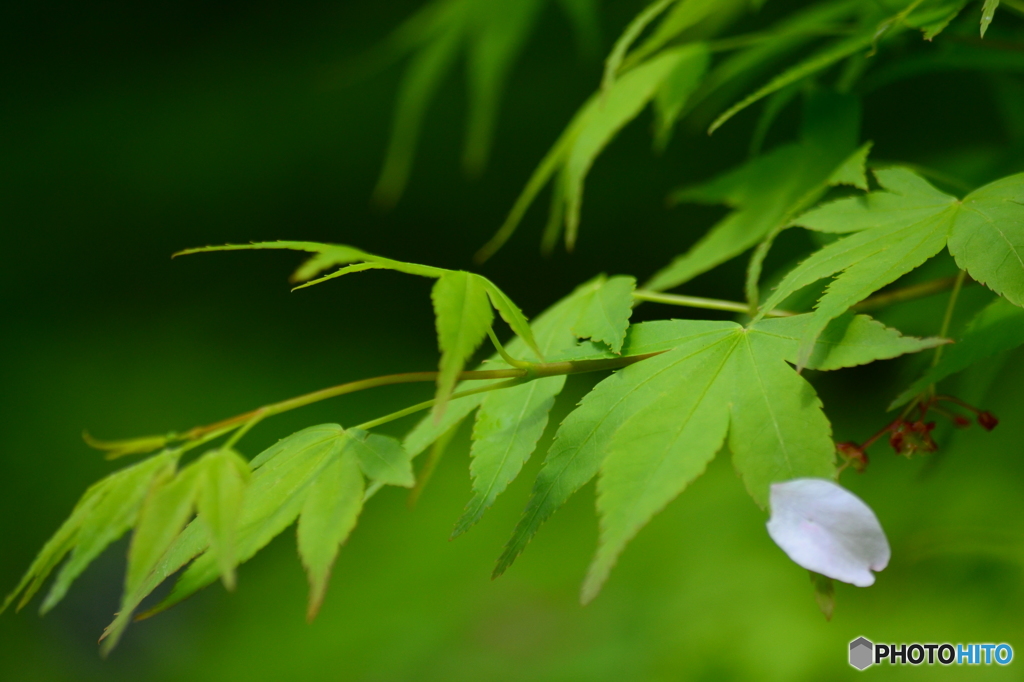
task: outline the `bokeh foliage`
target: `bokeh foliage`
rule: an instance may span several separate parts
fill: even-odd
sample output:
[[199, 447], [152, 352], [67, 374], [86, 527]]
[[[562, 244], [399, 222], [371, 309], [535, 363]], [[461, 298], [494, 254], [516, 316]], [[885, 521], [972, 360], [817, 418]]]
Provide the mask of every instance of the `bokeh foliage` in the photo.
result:
[[[489, 171], [476, 181], [463, 180], [458, 163], [465, 95], [454, 76], [441, 87], [406, 195], [392, 214], [367, 208], [388, 134], [397, 70], [342, 88], [336, 65], [365, 50], [416, 9], [415, 3], [323, 3], [293, 8], [268, 4], [210, 9], [199, 5], [81, 8], [62, 14], [40, 5], [11, 10], [6, 125], [4, 203], [16, 246], [6, 250], [3, 270], [5, 486], [0, 577], [10, 586], [86, 485], [111, 469], [79, 442], [81, 428], [115, 436], [184, 427], [343, 380], [435, 364], [426, 284], [382, 273], [290, 295], [279, 285], [290, 264], [268, 256], [169, 263], [170, 252], [195, 244], [290, 237], [349, 243], [410, 260], [460, 268], [504, 215], [530, 171], [601, 77], [600, 63], [579, 59], [567, 21], [554, 10], [543, 10], [505, 97]], [[288, 534], [241, 571], [236, 596], [214, 589], [131, 632], [118, 656], [101, 664], [92, 641], [116, 604], [126, 544], [118, 545], [87, 573], [64, 607], [39, 622], [33, 616], [0, 620], [0, 677], [15, 679], [347, 678], [356, 679], [818, 679], [845, 674], [845, 644], [856, 635], [895, 641], [1012, 641], [1019, 631], [1024, 531], [1018, 521], [1023, 472], [1019, 355], [965, 373], [963, 393], [999, 414], [1004, 423], [995, 433], [944, 434], [941, 460], [876, 459], [863, 477], [843, 479], [875, 507], [890, 533], [897, 559], [872, 590], [839, 589], [836, 620], [824, 624], [812, 601], [806, 575], [780, 556], [724, 459], [637, 538], [599, 600], [581, 610], [575, 596], [596, 536], [590, 490], [569, 503], [511, 572], [491, 584], [488, 571], [528, 495], [529, 474], [518, 481], [471, 534], [444, 543], [469, 494], [463, 436], [413, 512], [406, 511], [400, 491], [380, 495], [342, 555], [319, 620], [309, 627], [302, 620], [306, 586]], [[586, 235], [573, 255], [540, 260], [534, 239], [513, 240], [484, 270], [532, 316], [597, 271], [653, 273], [650, 253], [678, 254], [723, 214], [712, 208], [662, 208], [669, 189], [705, 179], [745, 158], [749, 136], [679, 134], [665, 155], [652, 156], [644, 117], [609, 148], [587, 179]], [[970, 188], [1020, 168], [1022, 81], [1010, 66], [977, 74], [958, 67], [890, 83], [880, 74], [864, 100], [864, 136], [875, 141], [874, 155], [933, 167]], [[824, 403], [863, 406], [831, 414], [839, 437], [860, 438], [882, 420], [885, 404], [914, 374], [905, 364], [890, 363], [820, 380]], [[381, 395], [320, 405], [257, 427], [253, 448], [311, 423], [370, 418], [422, 395], [399, 387]], [[879, 317], [911, 334], [933, 335], [945, 301], [940, 296], [915, 307], [895, 307]], [[692, 293], [718, 295], [743, 277], [728, 267], [693, 281]], [[616, 35], [642, 5], [610, 3], [601, 11], [605, 35]], [[559, 422], [588, 380], [574, 379], [551, 421]], [[778, 268], [806, 237], [795, 234], [772, 254]], [[785, 117], [769, 134], [768, 147], [796, 136]], [[1019, 27], [996, 20], [987, 37], [1015, 40]], [[761, 10], [779, 17], [788, 7], [780, 1]], [[935, 275], [952, 271], [948, 259], [931, 265]], [[544, 218], [535, 216], [522, 229], [538, 232]], [[913, 69], [914, 54], [893, 68]]]

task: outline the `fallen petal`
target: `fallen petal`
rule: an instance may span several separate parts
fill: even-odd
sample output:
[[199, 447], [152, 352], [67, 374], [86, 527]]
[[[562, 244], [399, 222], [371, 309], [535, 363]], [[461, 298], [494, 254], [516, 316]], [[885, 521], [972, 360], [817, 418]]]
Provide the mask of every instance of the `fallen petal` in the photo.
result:
[[770, 491], [771, 516], [767, 524], [768, 533], [775, 543], [798, 565], [825, 576], [861, 587], [871, 586], [875, 579], [873, 572], [886, 568], [890, 557], [890, 549], [883, 530], [873, 511], [857, 496], [828, 479], [803, 478], [773, 484]]

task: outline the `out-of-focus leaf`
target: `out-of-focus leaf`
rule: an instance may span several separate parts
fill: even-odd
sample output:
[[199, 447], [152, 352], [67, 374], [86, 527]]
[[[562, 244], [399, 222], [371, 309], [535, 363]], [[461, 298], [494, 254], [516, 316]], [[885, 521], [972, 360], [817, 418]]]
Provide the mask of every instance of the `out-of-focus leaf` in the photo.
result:
[[595, 159], [620, 130], [643, 110], [671, 75], [683, 78], [676, 70], [685, 62], [691, 69], [704, 69], [705, 62], [693, 58], [695, 47], [687, 46], [664, 51], [619, 76], [607, 90], [596, 93], [581, 108], [535, 171], [498, 232], [477, 254], [477, 260], [485, 260], [495, 253], [513, 233], [536, 195], [556, 174], [561, 200], [552, 205], [554, 209], [563, 213], [567, 248], [571, 249], [575, 242], [579, 223], [584, 181]]
[[199, 469], [194, 465], [190, 465], [177, 474], [171, 469], [166, 470], [154, 482], [140, 511], [129, 548], [125, 592], [130, 593], [137, 589], [190, 519], [193, 512], [199, 478]]
[[980, 26], [980, 34], [983, 39], [986, 32], [994, 17], [995, 12], [1000, 3], [1000, 0], [985, 0], [983, 5]]
[[765, 97], [830, 66], [841, 60], [867, 48], [875, 39], [874, 31], [869, 31], [838, 42], [822, 50], [818, 53], [781, 74], [764, 86], [728, 109], [712, 122], [708, 132], [712, 133], [732, 117], [752, 104]]
[[857, 19], [865, 10], [865, 4], [860, 0], [836, 0], [832, 2], [812, 4], [796, 11], [765, 29], [772, 36], [771, 40], [757, 41], [723, 60], [712, 69], [703, 83], [693, 95], [687, 108], [694, 111], [692, 122], [697, 128], [707, 126], [713, 118], [767, 72], [777, 69], [777, 65], [786, 57], [826, 34], [847, 31], [851, 21]]
[[[386, 64], [412, 53], [399, 89], [392, 131], [384, 164], [374, 195], [377, 201], [386, 206], [393, 205], [401, 197], [407, 183], [426, 111], [441, 85], [464, 51], [468, 81], [468, 116], [463, 158], [467, 172], [477, 175], [487, 164], [503, 90], [516, 60], [528, 39], [547, 0], [437, 0], [429, 3], [397, 29], [377, 51], [376, 63]], [[558, 0], [574, 25], [577, 39], [590, 52], [596, 48], [598, 25], [594, 0]]]
[[[825, 92], [816, 94], [807, 100], [801, 142], [779, 147], [699, 186], [679, 191], [672, 196], [672, 200], [706, 203], [725, 203], [736, 209], [718, 223], [688, 251], [660, 270], [645, 284], [645, 288], [658, 291], [676, 287], [753, 247], [775, 229], [781, 228], [795, 215], [815, 202], [836, 179], [836, 173], [854, 163], [849, 158], [856, 148], [860, 119], [860, 108], [856, 98]], [[852, 175], [854, 171], [846, 170], [844, 175]]]
[[760, 154], [769, 131], [779, 116], [792, 100], [799, 94], [801, 89], [798, 83], [784, 88], [767, 97], [757, 121], [750, 143], [750, 153], [752, 157]]
[[331, 569], [341, 546], [348, 537], [355, 525], [363, 504], [364, 483], [358, 459], [348, 451], [334, 457], [320, 472], [310, 486], [300, 513], [297, 530], [298, 551], [308, 575], [310, 591], [307, 619], [312, 621], [318, 612], [324, 597]]
[[[237, 535], [237, 550], [239, 563], [247, 561], [296, 520], [302, 509], [313, 483], [327, 466], [342, 453], [346, 441], [344, 429], [337, 424], [325, 424], [307, 428], [282, 440], [253, 461], [254, 472], [244, 498]], [[178, 603], [216, 580], [220, 572], [218, 558], [208, 553], [199, 555], [181, 575], [169, 595], [145, 615], [152, 615]], [[130, 602], [139, 603], [144, 596]], [[257, 459], [261, 464], [256, 468]]]
[[574, 28], [574, 34], [580, 53], [587, 56], [595, 56], [600, 48], [601, 32], [598, 6], [596, 0], [556, 0]]
[[193, 520], [181, 533], [164, 554], [142, 584], [132, 593], [123, 595], [121, 606], [114, 620], [104, 630], [101, 640], [102, 644], [101, 651], [105, 656], [115, 648], [125, 630], [132, 620], [135, 612], [143, 600], [168, 578], [209, 547], [209, 540], [205, 524]]
[[0, 613], [19, 597], [18, 609], [23, 608], [43, 585], [49, 575], [70, 552], [70, 559], [62, 566], [40, 609], [44, 613], [59, 603], [72, 583], [107, 546], [122, 536], [135, 522], [140, 508], [156, 478], [163, 476], [174, 468], [178, 452], [167, 451], [115, 472], [90, 487], [83, 495], [68, 518], [44, 546], [14, 590], [8, 594], [0, 608]]
[[374, 200], [380, 205], [389, 207], [395, 204], [403, 192], [406, 185], [426, 108], [457, 57], [460, 44], [459, 30], [467, 18], [454, 12], [450, 12], [453, 30], [441, 34], [414, 56], [402, 80], [396, 105], [396, 112], [383, 168], [373, 194]]
[[493, 321], [493, 315], [486, 291], [478, 279], [468, 273], [460, 272], [449, 272], [437, 280], [431, 295], [435, 312], [437, 331], [441, 356], [437, 381], [436, 401], [433, 410], [436, 419], [442, 415], [464, 365], [485, 339]]
[[[731, 12], [731, 8], [722, 0], [679, 0], [658, 24], [648, 37], [630, 56], [630, 61], [642, 59], [652, 54], [680, 36], [683, 32], [695, 26], [712, 14], [717, 11]], [[747, 1], [739, 0], [739, 4]], [[737, 4], [735, 1], [727, 4]]]
[[971, 321], [955, 344], [945, 350], [938, 364], [929, 369], [927, 373], [896, 398], [889, 408], [894, 409], [903, 405], [932, 385], [953, 374], [969, 367], [979, 361], [1005, 351], [1024, 345], [1024, 309], [1011, 304], [1006, 299], [998, 298], [987, 306]]
[[[768, 83], [724, 111], [711, 123], [708, 132], [712, 133], [738, 113], [761, 99], [815, 74], [878, 43], [880, 39], [898, 34], [912, 25], [931, 25], [947, 16], [949, 10], [944, 7], [926, 7], [917, 12], [919, 3], [911, 3], [898, 12], [887, 17], [882, 13], [888, 9], [881, 5], [863, 5], [859, 8], [863, 13], [858, 30], [847, 37], [840, 39], [825, 47], [771, 79]], [[842, 3], [829, 3], [829, 7], [839, 11], [843, 8]]]
[[678, 65], [657, 91], [654, 98], [655, 126], [655, 150], [662, 151], [667, 147], [676, 123], [679, 119], [689, 98], [699, 85], [705, 74], [710, 60], [710, 53], [705, 43], [696, 43], [683, 48], [685, 52]]
[[888, 62], [867, 73], [859, 84], [858, 91], [869, 93], [904, 80], [913, 79], [933, 73], [976, 71], [981, 73], [1004, 74], [1019, 74], [1024, 72], [1024, 54], [1017, 51], [996, 50], [986, 44], [980, 45], [960, 41], [940, 40], [924, 54], [909, 54], [902, 58]]
[[216, 556], [222, 581], [227, 589], [234, 590], [237, 559], [236, 542], [245, 490], [251, 477], [249, 463], [233, 450], [218, 449], [203, 456], [200, 462], [201, 472], [196, 503], [199, 522], [205, 527], [210, 540], [209, 552]]
[[[574, 245], [579, 224], [585, 178], [597, 157], [620, 130], [640, 113], [670, 75], [674, 73], [684, 58], [692, 54], [692, 48], [681, 48], [662, 53], [622, 75], [609, 89], [592, 97], [577, 121], [573, 142], [566, 152], [564, 174], [560, 177], [564, 185], [566, 244], [569, 249]], [[702, 68], [702, 64], [694, 60], [688, 60], [692, 68]]]
[[[325, 424], [306, 428], [278, 442], [253, 459], [249, 466], [254, 470], [242, 499], [241, 509], [237, 513], [233, 566], [249, 559], [297, 518], [311, 485], [331, 455], [339, 455], [344, 443], [344, 430], [337, 424]], [[120, 611], [104, 633], [103, 653], [107, 653], [115, 647], [142, 601], [164, 581], [191, 561], [191, 565], [179, 578], [170, 595], [139, 618], [154, 615], [176, 604], [215, 581], [223, 572], [224, 556], [211, 545], [210, 521], [197, 518], [181, 532], [142, 582], [123, 596]]]
[[74, 538], [71, 556], [58, 573], [40, 609], [43, 614], [54, 607], [63, 597], [72, 583], [91, 562], [110, 544], [122, 536], [135, 522], [140, 509], [153, 483], [174, 466], [177, 453], [163, 453], [110, 476], [109, 486], [80, 526]]
[[937, 20], [927, 24], [920, 26], [925, 40], [931, 41], [940, 33], [947, 28], [951, 21], [957, 17], [969, 0], [956, 0], [948, 4], [948, 8], [945, 14]]
[[468, 40], [467, 71], [468, 76], [469, 112], [463, 156], [465, 170], [472, 175], [481, 173], [488, 161], [503, 88], [513, 65], [528, 37], [537, 16], [544, 3], [540, 0], [496, 1], [477, 2]]
[[601, 86], [602, 90], [607, 90], [612, 86], [625, 58], [627, 52], [643, 31], [672, 5], [679, 0], [655, 0], [631, 20], [615, 43], [605, 62], [605, 66]]

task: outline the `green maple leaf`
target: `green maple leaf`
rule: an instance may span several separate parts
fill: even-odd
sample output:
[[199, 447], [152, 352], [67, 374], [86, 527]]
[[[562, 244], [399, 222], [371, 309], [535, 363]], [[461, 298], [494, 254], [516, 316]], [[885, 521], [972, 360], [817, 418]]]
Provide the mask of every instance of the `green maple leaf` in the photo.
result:
[[[765, 320], [746, 328], [732, 322], [674, 320], [639, 324], [629, 329], [623, 355], [669, 351], [616, 372], [595, 387], [561, 425], [538, 477], [529, 503], [494, 571], [499, 576], [525, 547], [544, 520], [600, 471], [598, 506], [601, 517], [601, 543], [583, 588], [584, 602], [594, 597], [623, 547], [649, 519], [700, 474], [728, 436], [735, 465], [754, 500], [764, 507], [771, 482], [803, 476], [832, 476], [834, 451], [829, 424], [811, 385], [789, 367], [812, 315]], [[836, 369], [933, 347], [945, 340], [904, 337], [865, 316], [849, 316], [836, 322], [814, 347], [810, 367]]]
[[[252, 473], [233, 519], [234, 556], [238, 564], [247, 561], [295, 521], [299, 519], [299, 552], [308, 573], [311, 588], [308, 615], [313, 618], [321, 604], [330, 570], [338, 549], [350, 533], [363, 503], [363, 476], [379, 484], [387, 483], [412, 487], [411, 459], [397, 440], [356, 430], [347, 431], [335, 423], [310, 427], [279, 441], [249, 462]], [[158, 585], [191, 561], [176, 583], [170, 595], [140, 617], [147, 617], [173, 606], [216, 580], [223, 570], [223, 558], [217, 550], [217, 535], [222, 531], [200, 515], [159, 552], [147, 553], [156, 560], [147, 563], [148, 571], [136, 573], [124, 595], [119, 614], [105, 632], [104, 652], [114, 648], [139, 605]], [[181, 516], [163, 515], [163, 527], [180, 522]], [[180, 494], [169, 499], [180, 506]], [[203, 459], [193, 465], [199, 470]]]
[[591, 287], [579, 303], [580, 310], [579, 317], [572, 326], [572, 331], [579, 339], [587, 339], [607, 345], [612, 352], [617, 354], [621, 351], [632, 311], [633, 301], [632, 295], [636, 284], [634, 278], [627, 276], [617, 276], [601, 282], [599, 286]]
[[830, 321], [867, 296], [914, 269], [946, 247], [961, 268], [1015, 305], [1024, 305], [1024, 173], [1000, 179], [968, 194], [963, 200], [941, 192], [910, 170], [896, 168], [874, 172], [883, 190], [826, 204], [797, 218], [793, 224], [824, 232], [854, 232], [816, 252], [789, 273], [761, 308], [761, 315], [777, 306], [797, 290], [820, 279], [836, 275], [817, 305], [797, 359], [802, 367], [816, 337]]
[[[524, 385], [458, 399], [452, 403], [440, 422], [425, 417], [405, 438], [405, 447], [410, 453], [417, 454], [455, 427], [475, 409], [479, 408], [473, 430], [470, 471], [473, 483], [473, 495], [451, 536], [458, 536], [476, 523], [516, 476], [533, 452], [547, 424], [550, 409], [565, 383], [565, 375], [534, 380]], [[635, 283], [631, 277], [620, 276], [609, 278], [599, 276], [581, 286], [539, 316], [533, 324], [533, 334], [545, 355], [565, 360], [591, 352], [591, 345], [579, 346], [578, 340], [582, 335], [608, 337], [610, 343], [625, 337], [632, 308], [631, 292]], [[508, 347], [510, 354], [533, 361], [537, 359], [520, 339], [515, 339]], [[481, 366], [491, 368], [507, 366], [496, 356]]]
[[437, 379], [437, 391], [434, 412], [435, 418], [443, 414], [448, 399], [466, 362], [486, 338], [493, 321], [493, 316], [486, 291], [477, 278], [465, 272], [452, 272], [444, 275], [438, 279], [432, 291], [439, 345], [441, 350], [440, 369]]
[[364, 481], [358, 458], [350, 452], [343, 452], [341, 456], [333, 458], [313, 481], [300, 513], [297, 530], [297, 543], [300, 556], [308, 574], [310, 585], [309, 605], [307, 611], [307, 620], [313, 621], [322, 603], [331, 569], [341, 546], [354, 528], [363, 504], [364, 494]]

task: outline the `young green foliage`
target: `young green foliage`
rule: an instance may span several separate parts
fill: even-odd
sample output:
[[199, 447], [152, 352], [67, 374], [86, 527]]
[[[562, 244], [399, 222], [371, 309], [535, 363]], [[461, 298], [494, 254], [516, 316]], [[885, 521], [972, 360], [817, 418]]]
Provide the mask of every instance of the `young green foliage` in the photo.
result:
[[[526, 318], [508, 296], [489, 280], [477, 274], [410, 263], [382, 257], [349, 246], [304, 242], [283, 241], [235, 245], [212, 246], [184, 250], [174, 255], [182, 255], [218, 251], [275, 249], [304, 251], [316, 254], [299, 267], [292, 277], [292, 281], [300, 284], [299, 289], [352, 273], [370, 269], [387, 269], [438, 280], [432, 291], [441, 356], [435, 412], [436, 419], [442, 414], [459, 373], [485, 337], [493, 322], [492, 306], [516, 334], [520, 336], [539, 357], [543, 358]], [[321, 273], [339, 266], [334, 272], [318, 277]]]
[[941, 192], [910, 170], [895, 168], [874, 173], [883, 190], [828, 203], [799, 217], [793, 223], [815, 231], [855, 233], [819, 250], [789, 273], [761, 308], [760, 316], [776, 307], [797, 290], [820, 279], [839, 273], [819, 300], [798, 357], [798, 366], [803, 366], [817, 335], [830, 321], [867, 296], [913, 270], [947, 246], [960, 268], [1016, 305], [1024, 305], [1024, 174], [1009, 176], [969, 193], [963, 200]]
[[624, 341], [633, 304], [632, 296], [636, 284], [634, 278], [627, 276], [617, 276], [601, 282], [585, 294], [580, 302], [580, 309], [579, 317], [572, 326], [572, 333], [579, 338], [605, 344], [615, 354], [620, 353]]
[[[743, 313], [759, 308], [761, 266], [780, 231], [797, 226], [839, 237], [788, 272], [748, 326], [729, 321], [665, 320], [629, 325], [634, 299], [659, 301], [628, 276], [595, 277], [538, 316], [533, 325], [492, 281], [473, 273], [393, 260], [348, 246], [302, 242], [270, 242], [191, 249], [183, 252], [285, 248], [311, 254], [291, 278], [301, 288], [355, 272], [382, 268], [435, 279], [432, 295], [440, 355], [433, 410], [401, 441], [366, 430], [432, 405], [429, 401], [350, 429], [328, 423], [293, 433], [248, 462], [231, 448], [260, 418], [344, 392], [352, 383], [293, 399], [180, 434], [107, 442], [86, 439], [112, 457], [146, 453], [179, 444], [112, 474], [90, 487], [2, 604], [24, 606], [60, 566], [41, 611], [57, 605], [75, 579], [109, 545], [133, 527], [120, 612], [104, 633], [104, 653], [114, 647], [143, 601], [170, 576], [182, 571], [171, 593], [143, 616], [163, 610], [219, 579], [232, 590], [236, 569], [292, 524], [309, 584], [308, 619], [318, 614], [338, 552], [355, 527], [364, 504], [383, 484], [409, 487], [417, 497], [445, 447], [472, 411], [471, 496], [451, 535], [455, 537], [476, 524], [532, 457], [567, 374], [621, 368], [598, 383], [558, 427], [524, 512], [493, 571], [497, 577], [516, 559], [545, 520], [580, 488], [597, 476], [598, 546], [581, 591], [584, 602], [594, 599], [626, 545], [649, 520], [695, 480], [724, 445], [754, 502], [764, 508], [774, 481], [837, 475], [830, 423], [803, 369], [834, 370], [939, 347], [946, 339], [909, 337], [848, 309], [948, 247], [962, 271], [939, 334], [945, 335], [964, 271], [999, 295], [891, 406], [934, 395], [935, 383], [987, 357], [1024, 345], [1024, 173], [997, 180], [958, 200], [903, 167], [875, 171], [881, 189], [870, 192], [865, 170], [870, 143], [859, 145], [860, 95], [906, 76], [948, 68], [1014, 71], [1020, 59], [963, 41], [963, 23], [953, 23], [967, 0], [903, 0], [894, 5], [848, 0], [814, 2], [754, 32], [718, 37], [738, 17], [762, 3], [745, 0], [656, 0], [631, 21], [608, 55], [600, 89], [584, 103], [533, 174], [498, 233], [478, 255], [486, 259], [508, 239], [542, 188], [552, 183], [551, 214], [541, 245], [548, 251], [563, 233], [570, 251], [578, 236], [585, 180], [598, 156], [621, 130], [652, 104], [655, 148], [664, 151], [679, 120], [713, 131], [748, 106], [767, 99], [749, 147], [758, 152], [770, 128], [797, 94], [805, 97], [798, 141], [776, 147], [725, 174], [674, 195], [675, 200], [728, 205], [733, 210], [690, 249], [655, 275], [647, 290], [676, 287], [755, 246], [746, 277], [747, 303], [662, 295], [659, 300]], [[391, 141], [374, 197], [384, 205], [396, 202], [407, 182], [425, 110], [461, 54], [466, 53], [470, 111], [463, 155], [465, 170], [477, 174], [486, 163], [505, 80], [547, 0], [434, 0], [398, 29], [376, 55], [381, 62], [412, 55], [400, 89]], [[812, 313], [795, 315], [778, 310], [798, 289], [834, 276]], [[582, 34], [595, 35], [594, 0], [557, 0]], [[929, 41], [948, 28], [961, 39], [928, 52], [911, 49], [918, 28]], [[489, 334], [499, 351], [470, 376], [462, 372]], [[234, 431], [228, 442], [179, 467], [184, 452]], [[809, 209], [837, 184], [867, 192]], [[366, 380], [374, 385], [436, 378], [425, 372]], [[494, 328], [495, 310], [516, 335], [503, 349]], [[831, 582], [815, 581], [822, 610], [832, 613]], [[1000, 2], [984, 0], [980, 31], [984, 37]], [[433, 451], [416, 482], [410, 460], [433, 444]], [[898, 58], [883, 62], [885, 44], [900, 46]]]
[[[723, 112], [711, 123], [708, 132], [712, 133], [737, 114], [756, 102], [785, 88], [809, 78], [845, 59], [852, 57], [871, 48], [870, 57], [876, 52], [879, 40], [892, 37], [911, 26], [933, 26], [938, 22], [951, 20], [950, 9], [945, 6], [924, 6], [920, 0], [915, 2], [909, 2], [899, 11], [893, 14], [891, 8], [882, 4], [862, 3], [854, 9], [860, 12], [857, 30], [814, 53], [776, 76], [763, 86]], [[846, 9], [843, 3], [829, 3], [823, 6], [837, 10]], [[927, 28], [925, 38], [930, 39]], [[941, 28], [933, 29], [937, 33]]]
[[[696, 85], [707, 66], [708, 56], [705, 45], [697, 43], [665, 51], [620, 75], [604, 90], [594, 94], [582, 107], [536, 169], [513, 206], [506, 221], [492, 239], [477, 254], [478, 260], [485, 260], [495, 253], [512, 234], [537, 195], [553, 178], [556, 185], [550, 225], [552, 230], [559, 231], [564, 226], [567, 249], [571, 250], [576, 240], [581, 211], [584, 179], [597, 157], [620, 130], [640, 113], [662, 88], [669, 88], [659, 105], [660, 129], [670, 128], [689, 94]], [[553, 243], [556, 239], [546, 234], [544, 243]]]
[[298, 551], [309, 577], [310, 593], [307, 619], [313, 621], [323, 601], [331, 569], [341, 546], [354, 528], [363, 503], [364, 483], [358, 459], [350, 450], [332, 459], [313, 481], [300, 513], [297, 530]]
[[447, 401], [466, 362], [474, 353], [486, 337], [493, 321], [493, 316], [486, 292], [476, 277], [464, 272], [450, 272], [437, 279], [432, 292], [441, 357], [434, 411], [435, 419], [443, 414]]
[[178, 455], [177, 451], [167, 451], [109, 475], [89, 488], [76, 505], [70, 516], [45, 545], [17, 586], [5, 599], [0, 611], [4, 610], [20, 596], [17, 608], [22, 609], [41, 587], [49, 575], [70, 552], [70, 557], [60, 570], [41, 606], [41, 614], [49, 611], [63, 598], [72, 583], [93, 560], [110, 544], [118, 539], [135, 524], [139, 511], [154, 485], [173, 472]]
[[199, 511], [203, 525], [210, 539], [209, 553], [216, 558], [221, 578], [228, 589], [233, 589], [235, 582], [235, 538], [245, 490], [249, 477], [248, 463], [232, 450], [213, 450], [178, 472], [167, 469], [154, 481], [136, 522], [129, 551], [125, 589], [126, 595], [137, 591], [195, 512]]
[[[462, 534], [478, 521], [498, 496], [518, 474], [532, 453], [547, 424], [549, 412], [565, 383], [564, 375], [534, 380], [524, 385], [485, 394], [480, 402], [472, 434], [470, 474], [472, 478], [473, 495], [452, 533], [452, 538]], [[573, 348], [577, 342], [570, 329], [573, 319], [579, 315], [583, 296], [572, 294], [537, 319], [536, 336], [545, 353], [552, 355]]]
[[674, 288], [740, 254], [758, 243], [774, 230], [780, 229], [794, 216], [817, 201], [832, 183], [865, 184], [863, 166], [857, 169], [857, 160], [849, 161], [855, 153], [860, 122], [860, 106], [854, 97], [819, 91], [807, 97], [800, 142], [781, 146], [701, 185], [675, 192], [670, 199], [674, 202], [724, 203], [735, 209], [706, 233], [691, 249], [660, 270], [646, 283], [645, 288], [657, 291]]
[[[785, 365], [794, 358], [810, 315], [766, 320], [746, 329], [733, 322], [671, 321], [644, 323], [630, 327], [623, 353], [627, 355], [673, 350], [617, 372], [596, 386], [561, 425], [536, 481], [531, 499], [494, 571], [498, 576], [513, 562], [543, 522], [575, 492], [600, 471], [598, 507], [602, 520], [601, 545], [583, 588], [584, 602], [595, 596], [619, 553], [641, 527], [700, 473], [729, 433], [734, 462], [753, 498], [763, 507], [771, 482], [802, 476], [832, 476], [834, 451], [828, 422], [810, 384]], [[837, 369], [934, 347], [944, 340], [906, 338], [863, 315], [837, 320], [827, 334], [821, 336], [811, 359], [813, 368]]]
[[[413, 486], [411, 459], [397, 440], [356, 430], [347, 431], [334, 423], [306, 428], [276, 443], [251, 461], [252, 474], [237, 514], [235, 541], [237, 562], [245, 562], [294, 522], [299, 519], [299, 553], [308, 572], [311, 588], [308, 615], [314, 617], [322, 601], [330, 569], [339, 548], [351, 531], [363, 503], [363, 476], [376, 483]], [[157, 586], [190, 561], [169, 595], [143, 616], [151, 615], [174, 605], [215, 581], [223, 568], [215, 543], [216, 534], [207, 530], [212, 524], [200, 516], [173, 540], [139, 579], [133, 580], [123, 596], [120, 613], [106, 631], [105, 651], [114, 647], [140, 604]]]
[[[409, 452], [417, 454], [457, 425], [471, 412], [479, 407], [472, 435], [470, 471], [473, 483], [473, 496], [453, 531], [453, 537], [460, 535], [474, 525], [517, 475], [534, 450], [546, 426], [550, 409], [565, 383], [564, 375], [534, 380], [524, 385], [457, 399], [438, 423], [426, 417], [406, 436], [405, 445]], [[564, 361], [589, 352], [590, 346], [577, 346], [581, 330], [601, 329], [612, 339], [624, 338], [632, 308], [631, 294], [635, 282], [631, 277], [599, 277], [581, 286], [539, 316], [534, 323], [534, 334], [544, 354]], [[538, 360], [520, 340], [516, 339], [507, 348], [511, 354], [530, 361]], [[486, 367], [505, 366], [496, 355], [485, 363]]]
[[236, 541], [244, 496], [251, 474], [248, 462], [233, 450], [218, 449], [206, 454], [202, 459], [196, 504], [197, 517], [204, 527], [210, 542], [209, 552], [216, 556], [222, 580], [227, 589], [232, 590], [235, 584], [235, 568], [237, 564]]

